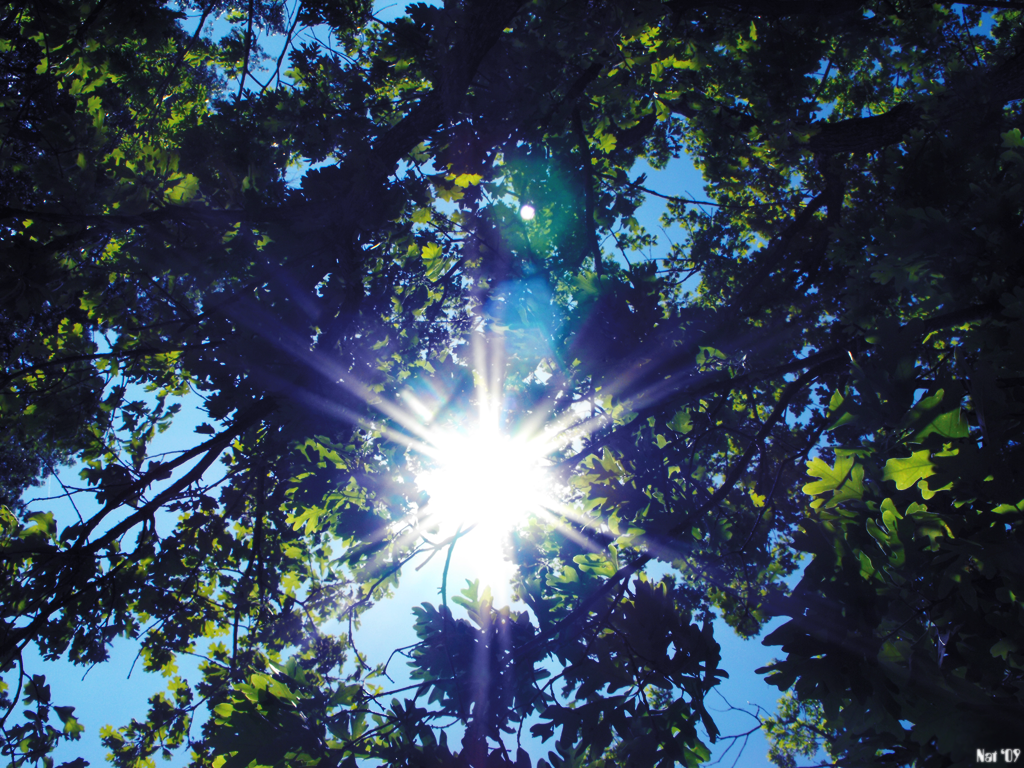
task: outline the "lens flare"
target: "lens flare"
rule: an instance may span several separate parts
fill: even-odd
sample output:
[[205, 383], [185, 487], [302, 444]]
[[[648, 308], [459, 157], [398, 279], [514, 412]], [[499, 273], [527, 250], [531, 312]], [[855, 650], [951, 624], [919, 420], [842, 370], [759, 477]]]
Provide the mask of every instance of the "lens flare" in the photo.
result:
[[533, 219], [535, 215], [535, 208], [529, 204], [524, 204], [520, 209], [520, 214], [521, 218], [525, 221], [529, 221]]

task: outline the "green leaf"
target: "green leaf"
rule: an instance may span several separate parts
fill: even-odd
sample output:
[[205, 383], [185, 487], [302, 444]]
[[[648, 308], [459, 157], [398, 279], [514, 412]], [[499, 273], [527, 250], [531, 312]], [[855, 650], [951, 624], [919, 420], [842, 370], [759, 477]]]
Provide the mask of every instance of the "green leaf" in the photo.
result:
[[990, 652], [993, 657], [997, 658], [1001, 658], [1005, 661], [1010, 653], [1017, 651], [1018, 647], [1017, 643], [1008, 638], [1002, 638], [991, 647]]
[[53, 514], [49, 512], [34, 513], [28, 517], [29, 525], [23, 529], [18, 538], [25, 539], [40, 537], [50, 541], [56, 538], [56, 523]]
[[883, 480], [895, 482], [898, 490], [905, 490], [913, 486], [920, 480], [935, 474], [935, 469], [930, 459], [930, 450], [921, 450], [913, 453], [911, 457], [899, 459], [889, 459], [886, 463], [883, 473]]
[[831, 396], [829, 404], [829, 410], [832, 415], [840, 413], [839, 418], [834, 421], [828, 426], [828, 430], [832, 430], [850, 423], [856, 421], [856, 416], [848, 410], [841, 410], [846, 400], [837, 389]]
[[191, 201], [195, 198], [199, 190], [199, 179], [195, 176], [188, 174], [176, 185], [167, 191], [165, 195], [166, 200], [171, 203], [177, 205], [181, 205]]
[[578, 565], [581, 572], [588, 573], [598, 576], [612, 577], [616, 571], [614, 564], [606, 557], [594, 554], [576, 555], [572, 560]]
[[965, 416], [960, 408], [943, 414], [937, 417], [916, 435], [915, 440], [921, 440], [932, 434], [951, 439], [964, 438], [969, 436], [969, 425]]
[[835, 467], [831, 467], [820, 458], [815, 458], [807, 462], [807, 474], [821, 479], [803, 486], [803, 492], [809, 495], [818, 495], [839, 488], [846, 479], [854, 465], [854, 459], [840, 456], [836, 460]]
[[462, 188], [466, 188], [470, 186], [475, 186], [479, 184], [483, 177], [481, 174], [473, 174], [466, 173], [455, 176], [454, 181], [455, 185]]
[[286, 701], [293, 704], [299, 700], [294, 693], [283, 683], [275, 678], [268, 678], [266, 689], [273, 695], [279, 699]]
[[1024, 139], [1020, 128], [1014, 128], [1001, 134], [1002, 142], [1002, 147], [1009, 149], [1024, 147]]
[[833, 412], [837, 412], [844, 402], [844, 398], [840, 392], [837, 389], [831, 396], [829, 404], [829, 410]]
[[427, 269], [426, 275], [429, 280], [436, 282], [445, 272], [448, 266], [447, 261], [444, 257], [442, 247], [436, 243], [432, 242], [423, 246], [421, 250], [422, 257]]
[[674, 431], [681, 434], [686, 434], [693, 430], [693, 426], [692, 419], [688, 408], [683, 408], [678, 411], [668, 423], [668, 427]]
[[316, 507], [306, 507], [298, 516], [289, 517], [288, 523], [291, 523], [293, 530], [298, 530], [304, 526], [304, 532], [307, 536], [317, 529], [320, 523], [320, 519], [324, 511]]
[[422, 245], [421, 254], [424, 261], [430, 263], [441, 257], [443, 252], [441, 246], [433, 241], [423, 246]]
[[609, 133], [605, 133], [600, 136], [598, 143], [598, 149], [604, 153], [611, 153], [616, 147], [617, 143], [617, 139], [615, 135]]
[[890, 498], [886, 498], [881, 505], [883, 523], [890, 532], [896, 532], [898, 521], [904, 518], [898, 511]]
[[833, 496], [824, 507], [826, 509], [833, 508], [844, 502], [863, 498], [865, 491], [863, 483], [864, 473], [864, 467], [860, 465], [854, 465], [851, 470], [847, 479], [841, 486], [834, 491]]

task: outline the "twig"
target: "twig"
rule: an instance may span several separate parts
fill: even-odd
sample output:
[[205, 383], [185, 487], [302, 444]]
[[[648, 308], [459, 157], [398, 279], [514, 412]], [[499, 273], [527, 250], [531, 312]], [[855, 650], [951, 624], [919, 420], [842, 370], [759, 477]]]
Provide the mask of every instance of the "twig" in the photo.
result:
[[452, 677], [455, 682], [454, 687], [458, 710], [461, 716], [464, 710], [459, 683], [456, 677], [454, 665], [448, 640], [448, 629], [451, 613], [447, 605], [447, 580], [450, 563], [455, 544], [462, 533], [462, 524], [460, 523], [449, 545], [442, 577], [441, 593], [442, 599], [442, 641], [444, 645]]
[[593, 177], [592, 159], [588, 140], [583, 127], [580, 109], [577, 105], [572, 112], [572, 123], [582, 158], [582, 180], [584, 188], [584, 235], [585, 239], [594, 259], [596, 276], [600, 277], [603, 273], [602, 255], [595, 231]]
[[252, 32], [254, 12], [254, 0], [249, 0], [246, 39], [246, 44], [243, 61], [243, 69], [240, 77], [239, 92], [236, 100], [240, 102], [244, 94], [244, 86], [249, 64], [249, 60], [252, 44]]
[[0, 720], [0, 728], [3, 728], [9, 716], [20, 700], [20, 695], [22, 690], [24, 675], [23, 660], [20, 652], [17, 656], [19, 668], [18, 687], [15, 695], [12, 699], [11, 703], [4, 715]]

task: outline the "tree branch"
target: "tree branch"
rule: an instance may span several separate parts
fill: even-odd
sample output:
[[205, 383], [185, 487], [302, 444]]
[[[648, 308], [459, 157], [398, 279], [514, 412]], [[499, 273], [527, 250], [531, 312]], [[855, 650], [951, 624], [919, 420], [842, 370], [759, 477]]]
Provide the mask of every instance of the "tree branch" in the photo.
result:
[[[443, 88], [446, 99], [453, 99], [457, 93], [461, 96], [469, 86], [485, 56], [492, 49], [526, 0], [502, 0], [488, 6], [486, 12], [476, 19], [463, 21], [465, 28], [457, 45], [465, 46], [465, 51], [460, 51], [452, 56], [462, 70], [447, 78]], [[444, 116], [444, 100], [440, 83], [397, 124], [385, 133], [375, 144], [372, 150], [378, 159], [382, 171], [387, 175], [395, 165], [442, 123]]]
[[595, 228], [596, 224], [594, 216], [594, 185], [591, 153], [588, 140], [583, 127], [581, 113], [578, 106], [574, 106], [572, 113], [572, 125], [582, 157], [582, 166], [581, 181], [583, 185], [584, 199], [583, 235], [588, 248], [594, 260], [596, 274], [600, 277], [603, 273], [602, 256]]
[[246, 77], [248, 73], [248, 69], [252, 44], [252, 34], [254, 10], [254, 0], [249, 0], [248, 7], [246, 38], [242, 72], [240, 78], [238, 98], [236, 99], [240, 101], [244, 94], [244, 86]]
[[812, 123], [811, 127], [817, 129], [817, 133], [810, 138], [809, 145], [813, 151], [824, 154], [872, 152], [900, 141], [907, 132], [920, 125], [928, 113], [941, 124], [966, 110], [976, 108], [979, 99], [1000, 105], [1024, 98], [1024, 50], [999, 65], [983, 73], [965, 76], [944, 93], [937, 97], [933, 106], [929, 109], [919, 103], [902, 103], [882, 115], [845, 120], [835, 123]]
[[113, 358], [118, 359], [126, 359], [179, 352], [184, 352], [211, 347], [214, 343], [203, 343], [194, 345], [169, 349], [142, 348], [119, 351], [115, 350], [111, 352], [75, 355], [52, 359], [32, 366], [27, 366], [7, 374], [3, 378], [3, 384], [5, 385], [26, 374], [71, 363]]
[[[103, 509], [94, 515], [79, 531], [75, 547], [84, 547], [90, 534], [108, 514], [122, 505], [129, 499], [140, 494], [153, 482], [168, 476], [170, 471], [200, 455], [215, 453], [214, 459], [239, 434], [254, 423], [274, 410], [276, 406], [270, 399], [259, 401], [245, 413], [241, 414], [231, 426], [222, 433], [187, 451], [173, 460], [155, 465], [137, 480], [109, 500]], [[151, 502], [142, 509], [146, 509], [156, 502]], [[143, 521], [148, 514], [139, 519]], [[164, 494], [157, 498], [162, 499]]]

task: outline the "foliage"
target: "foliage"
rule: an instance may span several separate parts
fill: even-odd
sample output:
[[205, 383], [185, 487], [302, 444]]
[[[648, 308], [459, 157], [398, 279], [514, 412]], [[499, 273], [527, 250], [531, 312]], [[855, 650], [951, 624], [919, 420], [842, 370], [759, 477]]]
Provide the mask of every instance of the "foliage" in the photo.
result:
[[[765, 640], [782, 648], [767, 678], [786, 692], [779, 714], [764, 723], [780, 766], [813, 754], [819, 737], [839, 765], [960, 765], [1006, 742], [1024, 719], [1020, 460], [1024, 389], [1024, 276], [1021, 272], [1024, 62], [1019, 9], [919, 2], [512, 0], [410, 6], [407, 16], [381, 25], [364, 2], [228, 5], [97, 2], [8, 6], [0, 18], [0, 241], [3, 253], [2, 495], [0, 637], [2, 751], [13, 766], [37, 764], [81, 730], [70, 708], [51, 705], [44, 677], [23, 667], [26, 647], [82, 665], [103, 662], [115, 637], [138, 640], [144, 665], [169, 681], [141, 718], [101, 734], [116, 766], [142, 766], [186, 748], [195, 766], [388, 765], [530, 766], [523, 729], [553, 745], [541, 765], [697, 766], [720, 734], [703, 701], [727, 670], [711, 627], [715, 612], [748, 637], [775, 615], [789, 618]], [[464, 534], [437, 543], [427, 529], [402, 395], [432, 388], [448, 396], [437, 422], [458, 418], [477, 398], [468, 342], [502, 355], [508, 428], [537, 416], [556, 424], [589, 413], [584, 436], [551, 456], [566, 497], [561, 519], [534, 518], [513, 533], [514, 589], [523, 611], [497, 605], [476, 583], [449, 600], [416, 608], [411, 689], [390, 691], [352, 645], [352, 630], [417, 557], [451, 552]], [[686, 151], [704, 172], [707, 201], [670, 198], [662, 224], [678, 242], [654, 259], [655, 236], [636, 217], [651, 189], [637, 162], [660, 168]], [[30, 482], [68, 458], [77, 460], [92, 504], [69, 521], [17, 499]], [[163, 455], [152, 448], [193, 391], [206, 414], [193, 446]], [[202, 655], [200, 682], [178, 676], [177, 656]], [[204, 36], [213, 18], [231, 30], [217, 42]], [[259, 45], [271, 33], [283, 47], [277, 58]], [[537, 211], [530, 223], [517, 216], [520, 201]]]

